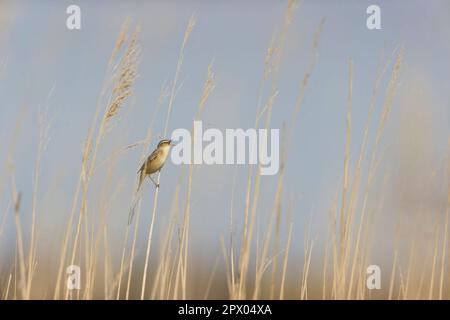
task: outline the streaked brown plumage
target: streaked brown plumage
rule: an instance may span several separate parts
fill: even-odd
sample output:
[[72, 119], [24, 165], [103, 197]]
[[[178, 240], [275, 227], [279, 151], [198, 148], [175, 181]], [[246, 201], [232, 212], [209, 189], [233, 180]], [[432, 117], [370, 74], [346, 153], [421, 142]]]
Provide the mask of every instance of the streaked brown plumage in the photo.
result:
[[[157, 147], [148, 157], [144, 163], [143, 163], [138, 172], [139, 176], [139, 181], [137, 191], [138, 192], [142, 186], [143, 183], [146, 176], [150, 178], [158, 189], [159, 185], [151, 176], [152, 174], [157, 172], [161, 170], [164, 165], [169, 153], [170, 149], [172, 145], [171, 140], [164, 139], [159, 142]], [[136, 197], [136, 200], [130, 210], [128, 221], [129, 226], [131, 222], [134, 214], [135, 207], [138, 202]]]
[[160, 187], [158, 183], [154, 181], [151, 175], [161, 170], [164, 165], [170, 150], [171, 145], [171, 140], [164, 139], [159, 142], [157, 148], [153, 151], [142, 165], [138, 172], [139, 176], [139, 182], [137, 190], [139, 191], [146, 176], [148, 176], [152, 180], [156, 187]]

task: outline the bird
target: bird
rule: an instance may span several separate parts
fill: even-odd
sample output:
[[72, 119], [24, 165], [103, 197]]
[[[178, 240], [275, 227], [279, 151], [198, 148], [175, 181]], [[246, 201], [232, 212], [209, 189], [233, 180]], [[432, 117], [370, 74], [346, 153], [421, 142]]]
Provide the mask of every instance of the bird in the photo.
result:
[[146, 176], [150, 178], [154, 184], [156, 188], [159, 188], [159, 184], [152, 178], [152, 174], [160, 171], [164, 165], [169, 153], [171, 146], [173, 146], [172, 140], [167, 139], [163, 139], [158, 143], [157, 147], [148, 157], [144, 163], [143, 163], [138, 172], [139, 176], [139, 181], [137, 189], [139, 191]]
[[[164, 165], [169, 153], [171, 146], [173, 146], [172, 140], [166, 139], [162, 139], [158, 144], [156, 149], [150, 154], [142, 165], [137, 173], [139, 174], [139, 181], [136, 193], [138, 193], [141, 188], [145, 178], [147, 175], [151, 179], [157, 189], [159, 185], [151, 176], [152, 174], [160, 171]], [[138, 198], [134, 199], [134, 203], [130, 209], [128, 220], [128, 225], [130, 225], [133, 218], [136, 206], [138, 202]]]

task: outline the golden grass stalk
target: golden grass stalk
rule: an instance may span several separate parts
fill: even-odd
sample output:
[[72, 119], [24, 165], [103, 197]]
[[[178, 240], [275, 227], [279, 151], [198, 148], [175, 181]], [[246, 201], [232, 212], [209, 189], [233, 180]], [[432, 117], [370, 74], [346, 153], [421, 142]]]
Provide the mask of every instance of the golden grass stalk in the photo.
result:
[[304, 243], [304, 247], [303, 268], [302, 277], [300, 287], [300, 300], [304, 300], [308, 299], [308, 281], [309, 271], [311, 264], [312, 251], [313, 249], [314, 244], [314, 240], [310, 239], [309, 230], [306, 234], [306, 238]]
[[[138, 229], [140, 218], [140, 204], [141, 199], [140, 195], [133, 194], [132, 207], [129, 218], [129, 221], [126, 227], [124, 241], [121, 258], [120, 268], [118, 276], [118, 285], [117, 294], [116, 298], [119, 299], [120, 297], [122, 278], [124, 270], [125, 264], [125, 257], [128, 240], [130, 229], [130, 224], [137, 205], [137, 215], [135, 223], [134, 228], [132, 243], [129, 261], [128, 266], [129, 272], [128, 272], [126, 292], [125, 299], [129, 298], [131, 283], [131, 277], [133, 269], [137, 236]], [[140, 162], [143, 162], [146, 154], [148, 154], [149, 147], [152, 135], [153, 124], [156, 118], [156, 116], [165, 99], [167, 95], [167, 89], [163, 86], [160, 92], [160, 97], [159, 95], [157, 106], [154, 113], [145, 138], [142, 142], [143, 142], [143, 146], [140, 159]], [[131, 146], [127, 146], [126, 149], [127, 149]]]
[[[365, 268], [371, 261], [374, 221], [378, 212], [382, 212], [385, 193], [375, 208], [369, 206], [383, 153], [381, 142], [393, 106], [403, 54], [401, 50], [396, 57], [385, 94], [371, 155], [366, 157], [370, 128], [381, 81], [389, 63], [377, 72], [355, 169], [351, 172], [352, 105], [353, 63], [349, 62], [349, 89], [347, 103], [343, 176], [336, 199], [332, 204], [330, 220], [331, 234], [325, 247], [321, 294], [323, 298], [346, 299], [370, 299], [377, 296], [365, 288]], [[118, 300], [121, 296], [123, 276], [128, 272], [125, 298], [130, 299], [132, 277], [140, 215], [140, 200], [134, 193], [133, 200], [139, 200], [130, 253], [127, 257], [128, 241], [132, 226], [126, 226], [124, 244], [117, 276], [113, 278], [110, 257], [111, 242], [108, 236], [107, 203], [101, 203], [101, 221], [95, 235], [94, 218], [89, 216], [87, 199], [91, 180], [95, 171], [97, 152], [110, 124], [120, 113], [125, 103], [132, 94], [132, 87], [136, 77], [138, 56], [137, 31], [128, 39], [128, 21], [126, 21], [113, 49], [108, 68], [120, 57], [122, 47], [128, 43], [117, 66], [108, 71], [113, 72], [111, 81], [103, 85], [111, 91], [106, 103], [98, 103], [96, 114], [83, 149], [81, 170], [61, 251], [55, 289], [51, 293], [56, 300], [60, 296], [62, 277], [66, 260], [84, 262], [85, 286], [73, 298], [92, 299], [97, 292], [107, 298], [114, 294]], [[259, 173], [249, 169], [245, 199], [244, 223], [240, 254], [236, 255], [233, 229], [234, 181], [230, 209], [230, 251], [222, 241], [224, 254], [229, 297], [235, 299], [273, 297], [279, 288], [279, 299], [289, 297], [288, 293], [292, 288], [287, 280], [289, 251], [293, 235], [293, 223], [289, 223], [285, 247], [280, 252], [283, 216], [282, 200], [285, 192], [286, 153], [282, 147], [283, 154], [272, 211], [268, 213], [269, 223], [262, 228], [264, 232], [263, 244], [260, 248], [258, 217], [262, 210], [258, 207], [262, 181]], [[421, 227], [426, 211], [421, 207], [414, 229], [408, 230], [417, 235], [409, 245], [409, 255], [406, 267], [402, 264], [402, 254], [399, 241], [402, 216], [395, 229], [394, 250], [387, 299], [401, 298], [442, 299], [446, 297], [448, 241], [448, 228], [450, 212], [450, 185], [448, 185], [445, 215], [434, 222], [434, 235], [427, 238]], [[143, 278], [140, 284], [141, 298], [188, 298], [191, 292], [189, 235], [193, 196], [194, 166], [189, 166], [185, 201], [180, 228], [177, 233], [181, 179], [175, 189], [171, 217], [161, 242], [156, 271], [152, 277], [150, 294], [146, 293], [152, 244], [157, 211], [158, 188], [155, 192], [152, 214], [148, 232]], [[36, 218], [38, 211], [39, 171], [44, 139], [40, 139], [32, 184], [30, 244], [26, 256], [22, 226], [20, 193], [16, 191], [15, 178], [12, 173], [12, 204], [17, 238], [15, 263], [6, 282], [2, 284], [2, 297], [6, 299], [10, 297], [27, 299], [31, 297], [36, 275], [37, 255]], [[283, 50], [292, 18], [294, 5], [293, 1], [288, 4], [281, 33], [273, 38], [265, 59], [257, 107], [256, 128], [264, 115], [266, 128], [270, 125], [272, 109], [279, 92], [277, 86]], [[297, 298], [306, 299], [314, 297], [314, 286], [309, 275], [316, 269], [312, 259], [313, 242], [308, 228], [303, 250], [303, 269], [299, 286], [295, 286]], [[308, 81], [317, 61], [318, 43], [323, 27], [323, 20], [314, 36], [311, 59], [300, 85], [287, 136], [288, 142], [292, 136], [296, 117], [300, 111]], [[196, 20], [191, 18], [184, 34], [170, 95], [164, 130], [166, 134], [177, 91], [186, 45]], [[211, 63], [198, 105], [197, 119], [202, 113], [215, 83]], [[204, 299], [209, 296], [217, 266], [217, 260], [202, 293]], [[152, 138], [153, 117], [146, 139], [134, 145], [143, 144], [142, 159]], [[418, 261], [417, 252], [427, 249], [428, 262]], [[73, 240], [72, 236], [74, 215], [79, 206], [79, 218]], [[366, 158], [369, 166], [367, 181], [361, 182]], [[7, 219], [6, 212], [0, 223], [0, 237]], [[265, 281], [268, 268], [272, 266], [269, 287]], [[249, 271], [256, 253], [254, 274]], [[270, 81], [270, 90], [265, 97], [265, 86]], [[104, 263], [100, 264], [102, 244]], [[256, 233], [256, 250], [252, 250], [255, 241], [253, 233]], [[178, 249], [173, 253], [174, 237]], [[46, 297], [49, 293], [44, 290], [41, 296]], [[103, 115], [99, 106], [105, 107]], [[95, 276], [102, 272], [103, 286], [101, 277]], [[66, 298], [72, 297], [66, 290]], [[277, 258], [282, 255], [280, 265]], [[106, 181], [111, 182], [111, 174]]]
[[[383, 68], [379, 68], [375, 80], [370, 101], [368, 114], [365, 125], [360, 151], [351, 185], [351, 189], [349, 197], [349, 211], [351, 216], [355, 215], [355, 206], [359, 192], [361, 173], [362, 166], [366, 153], [366, 145], [367, 147], [369, 129], [375, 108], [376, 99], [381, 80], [389, 63], [388, 61]], [[349, 286], [347, 290], [348, 294], [347, 298], [350, 298], [353, 288], [353, 283], [357, 265], [357, 260], [359, 256], [361, 233], [364, 221], [364, 216], [362, 213], [360, 220], [355, 246], [350, 274]], [[380, 67], [381, 65], [381, 58], [380, 60]]]
[[[87, 208], [87, 197], [89, 181], [93, 173], [97, 151], [106, 126], [110, 121], [112, 116], [117, 114], [119, 107], [125, 102], [125, 98], [130, 95], [130, 87], [134, 80], [136, 75], [134, 71], [137, 58], [139, 52], [136, 40], [138, 28], [134, 34], [122, 59], [119, 63], [120, 68], [118, 73], [113, 74], [113, 84], [111, 93], [103, 115], [95, 141], [95, 145], [93, 147], [94, 136], [94, 132], [101, 107], [101, 101], [104, 95], [107, 85], [106, 79], [103, 84], [103, 88], [98, 101], [94, 118], [85, 143], [83, 148], [81, 170], [79, 179], [72, 205], [72, 207], [65, 233], [61, 252], [56, 284], [54, 294], [54, 299], [59, 299], [60, 288], [63, 270], [64, 268], [74, 216], [80, 194], [81, 192], [81, 201], [78, 221], [75, 234], [70, 262], [73, 264], [77, 250], [82, 224]], [[123, 45], [123, 33], [125, 29], [122, 29], [112, 55], [108, 64], [107, 75], [110, 70], [115, 53], [119, 50], [118, 45]], [[68, 290], [66, 290], [65, 298], [68, 299]], [[125, 24], [122, 28], [128, 28]]]
[[[282, 153], [278, 175], [274, 203], [265, 234], [264, 242], [262, 250], [261, 257], [257, 257], [255, 275], [255, 282], [253, 295], [253, 299], [258, 299], [262, 285], [264, 275], [271, 261], [272, 268], [271, 295], [273, 295], [275, 290], [274, 286], [277, 262], [276, 256], [279, 254], [279, 250], [280, 234], [279, 234], [281, 219], [281, 201], [283, 186], [283, 181], [285, 170], [285, 160], [286, 162], [285, 153], [286, 155], [284, 143], [282, 143]], [[268, 257], [271, 241], [272, 243], [272, 232], [274, 221], [275, 223], [275, 243], [272, 249], [272, 256]], [[270, 103], [274, 103], [272, 98]]]
[[[191, 202], [193, 175], [194, 165], [192, 162], [189, 166], [189, 170], [187, 190], [186, 201], [180, 239], [180, 247], [178, 260], [178, 264], [176, 268], [175, 280], [174, 297], [176, 300], [178, 297], [178, 289], [181, 285], [181, 295], [182, 299], [186, 299], [187, 295], [187, 280], [189, 237]], [[212, 62], [208, 65], [207, 76], [204, 84], [203, 89], [198, 106], [198, 109], [196, 119], [200, 118], [206, 102], [210, 94], [213, 90], [215, 86], [214, 74], [212, 70]], [[197, 135], [193, 135], [194, 139]], [[192, 141], [193, 145], [196, 142]], [[193, 129], [192, 127], [191, 132], [192, 134]]]
[[29, 293], [27, 289], [28, 285], [27, 284], [26, 268], [23, 239], [20, 215], [21, 198], [21, 194], [17, 193], [15, 179], [14, 175], [12, 174], [11, 178], [12, 194], [14, 206], [14, 218], [16, 230], [17, 245], [19, 257], [19, 268], [20, 272], [19, 283], [19, 288], [23, 299], [30, 299]]
[[[377, 76], [370, 104], [368, 119], [366, 123], [362, 144], [350, 195], [349, 205], [346, 204], [349, 191], [348, 176], [348, 169], [349, 149], [346, 147], [344, 162], [344, 179], [342, 191], [342, 199], [340, 212], [339, 237], [333, 235], [336, 231], [337, 221], [333, 219], [332, 227], [333, 243], [333, 253], [334, 259], [333, 266], [333, 296], [338, 299], [352, 298], [353, 287], [358, 261], [362, 262], [363, 260], [359, 255], [361, 246], [360, 242], [370, 191], [375, 173], [379, 163], [377, 157], [382, 134], [389, 114], [391, 110], [398, 80], [399, 71], [402, 60], [402, 50], [400, 50], [393, 66], [391, 77], [388, 84], [378, 127], [376, 133], [375, 138], [363, 200], [359, 223], [359, 227], [356, 228], [357, 234], [355, 247], [353, 247], [352, 237], [353, 231], [354, 219], [356, 212], [355, 205], [359, 187], [359, 182], [360, 172], [365, 153], [365, 149], [367, 141], [369, 123], [372, 116], [376, 95], [381, 77], [384, 71]], [[347, 112], [346, 146], [349, 145], [350, 129], [349, 112]], [[347, 274], [349, 273], [350, 279], [347, 284]], [[349, 89], [349, 98], [351, 95], [351, 89]]]
[[283, 263], [281, 280], [280, 287], [279, 300], [283, 300], [284, 299], [285, 291], [285, 286], [287, 271], [289, 253], [290, 245], [291, 245], [292, 233], [293, 226], [292, 221], [289, 226], [288, 236], [284, 253]]
[[[39, 116], [39, 122], [38, 149], [35, 164], [33, 179], [32, 204], [31, 220], [30, 241], [28, 253], [28, 257], [27, 290], [27, 296], [30, 297], [31, 293], [31, 287], [34, 267], [36, 263], [35, 261], [36, 255], [36, 241], [35, 237], [36, 221], [37, 201], [39, 182], [39, 175], [41, 167], [41, 161], [43, 153], [45, 150], [49, 140], [49, 135], [50, 123], [47, 119], [47, 111], [42, 111], [41, 109]], [[48, 100], [52, 94], [54, 87], [52, 87], [48, 96]]]
[[344, 163], [343, 173], [344, 171], [342, 190], [342, 194], [340, 214], [340, 250], [340, 258], [339, 265], [341, 269], [339, 272], [338, 289], [338, 296], [343, 297], [345, 289], [346, 263], [345, 259], [347, 254], [346, 250], [350, 249], [346, 240], [349, 232], [346, 227], [348, 227], [347, 220], [346, 203], [349, 184], [348, 185], [349, 175], [350, 144], [352, 104], [353, 66], [350, 58], [349, 63], [349, 79], [348, 104], [346, 122], [346, 135]]
[[[181, 68], [184, 58], [184, 53], [187, 43], [196, 21], [194, 16], [191, 16], [189, 20], [184, 34], [183, 41], [181, 46], [176, 69], [173, 82], [169, 100], [168, 104], [168, 108], [166, 117], [164, 131], [164, 136], [166, 136], [171, 112], [176, 94], [176, 89], [178, 85], [178, 81], [181, 70]], [[153, 209], [151, 218], [151, 222], [149, 226], [147, 241], [147, 245], [144, 265], [143, 274], [141, 285], [141, 292], [140, 299], [143, 300], [145, 295], [147, 274], [153, 231], [156, 216], [156, 212], [158, 200], [159, 188], [157, 188], [154, 194], [153, 203]], [[160, 173], [158, 173], [157, 180], [158, 185], [160, 181]]]
[[[130, 95], [132, 86], [136, 77], [136, 66], [138, 61], [139, 49], [137, 41], [137, 36], [139, 32], [139, 28], [136, 29], [128, 44], [127, 50], [118, 65], [118, 73], [113, 74], [113, 84], [111, 94], [95, 140], [95, 145], [91, 151], [92, 139], [92, 135], [89, 135], [85, 148], [84, 157], [82, 168], [83, 184], [83, 189], [80, 208], [80, 212], [73, 245], [71, 261], [71, 265], [74, 264], [81, 228], [83, 221], [86, 217], [87, 211], [87, 195], [89, 187], [90, 178], [92, 177], [98, 149], [106, 127], [113, 117], [117, 115], [119, 109]], [[66, 289], [66, 300], [68, 297], [69, 291]], [[86, 223], [85, 228], [88, 228]]]
[[[118, 71], [114, 76], [114, 81], [112, 91], [112, 96], [104, 117], [105, 126], [114, 116], [116, 116], [119, 110], [126, 100], [132, 93], [132, 87], [137, 76], [137, 68], [140, 49], [138, 42], [139, 27], [135, 31], [132, 35], [127, 48], [122, 59], [120, 61], [117, 67]], [[119, 39], [122, 37], [122, 31]], [[103, 133], [101, 129], [99, 133]]]
[[445, 273], [445, 265], [447, 250], [446, 252], [447, 247], [448, 235], [448, 229], [450, 213], [450, 136], [448, 142], [447, 166], [446, 171], [447, 169], [447, 202], [445, 218], [444, 229], [444, 236], [442, 244], [441, 261], [440, 272], [439, 287], [438, 296], [439, 300], [443, 300], [443, 292]]
[[179, 212], [179, 201], [181, 184], [181, 180], [180, 178], [175, 189], [172, 205], [170, 219], [165, 232], [164, 231], [165, 236], [162, 241], [160, 251], [160, 255], [157, 270], [154, 279], [152, 291], [150, 295], [151, 299], [167, 299], [171, 298], [174, 271], [175, 267], [175, 260], [172, 256], [172, 243], [176, 228], [176, 217]]
[[[259, 128], [259, 121], [264, 112], [266, 116], [265, 127], [268, 128], [271, 118], [271, 113], [275, 98], [278, 94], [277, 86], [279, 69], [282, 55], [287, 35], [292, 19], [294, 10], [296, 5], [296, 1], [289, 1], [284, 16], [282, 29], [278, 37], [272, 40], [267, 52], [264, 63], [265, 67], [262, 80], [261, 80], [258, 99], [258, 106], [259, 110], [256, 116], [255, 123], [255, 128]], [[236, 292], [231, 293], [231, 299], [245, 299], [247, 294], [247, 284], [248, 270], [250, 262], [250, 251], [253, 240], [253, 231], [254, 227], [260, 188], [260, 166], [257, 167], [253, 191], [253, 198], [250, 205], [250, 198], [252, 187], [252, 182], [253, 170], [251, 166], [248, 173], [244, 217], [244, 227], [238, 264], [238, 268], [240, 277], [236, 288]], [[266, 83], [270, 76], [272, 80], [270, 96], [266, 104], [262, 108], [261, 103]]]

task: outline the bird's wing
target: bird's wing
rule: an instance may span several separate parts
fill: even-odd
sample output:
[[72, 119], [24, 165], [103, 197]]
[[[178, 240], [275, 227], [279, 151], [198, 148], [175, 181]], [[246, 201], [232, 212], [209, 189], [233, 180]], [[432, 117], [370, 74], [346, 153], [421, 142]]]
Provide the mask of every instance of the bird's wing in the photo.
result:
[[158, 157], [162, 151], [157, 149], [150, 154], [144, 163], [143, 163], [138, 172], [139, 176], [139, 181], [137, 191], [139, 191], [145, 178], [147, 174], [146, 166]]
[[150, 162], [154, 160], [162, 151], [159, 149], [157, 149], [153, 151], [148, 158], [147, 162], [148, 161], [150, 161]]
[[147, 164], [148, 163], [152, 161], [158, 156], [161, 151], [157, 149], [153, 151], [144, 162], [140, 168], [138, 172], [143, 172]]

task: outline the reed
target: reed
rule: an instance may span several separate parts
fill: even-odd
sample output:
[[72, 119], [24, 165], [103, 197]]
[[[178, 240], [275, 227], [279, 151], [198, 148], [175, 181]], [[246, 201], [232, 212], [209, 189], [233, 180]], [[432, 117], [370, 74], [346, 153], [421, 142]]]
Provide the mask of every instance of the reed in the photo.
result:
[[[193, 246], [193, 226], [198, 202], [205, 199], [197, 189], [200, 183], [199, 167], [191, 164], [181, 169], [176, 183], [169, 187], [168, 211], [161, 210], [159, 188], [133, 189], [128, 200], [123, 200], [129, 185], [117, 176], [120, 161], [132, 150], [139, 149], [141, 162], [146, 158], [158, 132], [157, 122], [161, 124], [163, 137], [168, 139], [174, 111], [178, 106], [177, 93], [182, 90], [184, 69], [197, 20], [193, 15], [185, 26], [170, 83], [163, 84], [146, 127], [145, 137], [136, 142], [111, 146], [107, 143], [117, 131], [125, 140], [128, 132], [120, 125], [133, 97], [140, 69], [141, 53], [140, 28], [131, 28], [131, 19], [126, 19], [112, 47], [111, 55], [105, 58], [106, 71], [81, 152], [81, 160], [70, 202], [63, 204], [67, 211], [60, 242], [54, 241], [52, 248], [45, 248], [40, 237], [44, 208], [42, 177], [51, 173], [43, 164], [52, 122], [51, 97], [58, 88], [54, 86], [38, 116], [37, 140], [28, 143], [36, 147], [36, 156], [29, 163], [31, 194], [25, 194], [17, 170], [20, 159], [15, 156], [29, 108], [26, 102], [19, 112], [15, 127], [2, 145], [5, 162], [0, 167], [0, 201], [5, 201], [0, 217], [0, 247], [3, 251], [6, 235], [14, 234], [10, 261], [0, 261], [0, 299], [7, 299], [207, 299], [213, 298], [244, 299], [449, 299], [450, 293], [448, 264], [450, 205], [450, 136], [445, 154], [434, 170], [426, 168], [423, 175], [414, 175], [414, 167], [408, 179], [424, 185], [420, 193], [403, 195], [395, 189], [395, 175], [386, 164], [389, 144], [395, 139], [387, 126], [403, 127], [393, 115], [402, 104], [396, 97], [416, 98], [416, 92], [405, 92], [400, 86], [405, 68], [405, 50], [400, 46], [385, 58], [383, 51], [366, 102], [360, 103], [358, 80], [362, 71], [358, 60], [349, 59], [345, 76], [347, 80], [345, 91], [335, 107], [344, 106], [341, 115], [336, 121], [343, 125], [341, 132], [342, 154], [330, 160], [339, 162], [340, 181], [329, 183], [336, 190], [333, 199], [324, 198], [330, 215], [321, 222], [327, 226], [328, 232], [316, 231], [316, 214], [308, 216], [297, 208], [302, 181], [291, 181], [291, 174], [303, 165], [301, 159], [291, 159], [291, 150], [302, 147], [297, 144], [308, 91], [314, 83], [323, 33], [327, 31], [324, 18], [320, 21], [307, 46], [304, 69], [297, 77], [295, 97], [287, 97], [281, 76], [291, 66], [283, 64], [291, 37], [290, 33], [297, 9], [297, 1], [288, 1], [284, 14], [265, 51], [261, 53], [261, 68], [255, 95], [254, 128], [270, 128], [279, 112], [289, 115], [282, 126], [280, 170], [273, 180], [262, 178], [259, 165], [235, 171], [231, 188], [223, 197], [229, 205], [229, 221], [221, 234], [214, 234], [211, 240], [220, 243], [221, 252], [211, 253], [205, 266], [196, 259], [204, 250]], [[216, 80], [217, 66], [213, 60], [204, 64], [193, 120], [203, 119], [221, 82]], [[383, 290], [373, 291], [366, 287], [367, 266], [375, 263], [380, 246], [380, 229], [384, 238]], [[82, 268], [82, 289], [74, 292], [65, 286], [65, 269], [72, 263]], [[126, 201], [131, 207], [128, 225], [125, 212], [120, 227], [111, 215], [119, 201]], [[395, 201], [405, 202], [412, 207], [389, 215], [388, 205]], [[7, 80], [8, 65], [0, 62], [0, 83]], [[367, 112], [359, 133], [355, 112]], [[404, 134], [414, 141], [421, 135], [406, 127]], [[441, 194], [431, 200], [425, 197], [426, 188]], [[146, 200], [151, 202], [146, 222]], [[400, 140], [399, 149], [409, 147]], [[429, 203], [439, 197], [433, 205], [431, 214]], [[138, 170], [130, 168], [123, 176]], [[291, 101], [288, 106], [280, 101]]]

